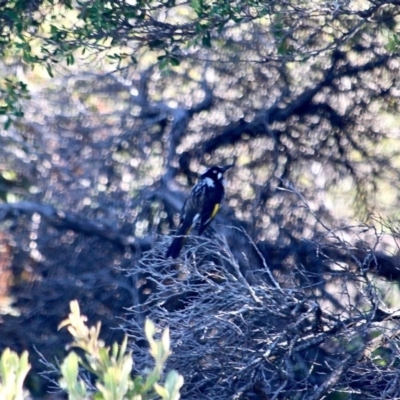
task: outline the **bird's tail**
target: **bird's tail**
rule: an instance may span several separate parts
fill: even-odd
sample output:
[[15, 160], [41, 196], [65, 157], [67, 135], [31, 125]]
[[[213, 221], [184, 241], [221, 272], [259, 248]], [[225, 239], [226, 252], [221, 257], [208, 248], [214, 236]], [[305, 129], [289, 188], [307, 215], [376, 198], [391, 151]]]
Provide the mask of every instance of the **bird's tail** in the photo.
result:
[[176, 234], [177, 235], [173, 240], [170, 246], [167, 251], [166, 256], [166, 258], [173, 257], [171, 258], [176, 259], [179, 255], [181, 250], [185, 243], [187, 238], [186, 236], [190, 233], [192, 226], [186, 226], [182, 225], [178, 230]]
[[176, 259], [179, 255], [182, 248], [185, 242], [186, 238], [183, 236], [179, 236], [174, 238], [166, 254], [167, 259], [168, 258], [171, 257], [174, 259]]

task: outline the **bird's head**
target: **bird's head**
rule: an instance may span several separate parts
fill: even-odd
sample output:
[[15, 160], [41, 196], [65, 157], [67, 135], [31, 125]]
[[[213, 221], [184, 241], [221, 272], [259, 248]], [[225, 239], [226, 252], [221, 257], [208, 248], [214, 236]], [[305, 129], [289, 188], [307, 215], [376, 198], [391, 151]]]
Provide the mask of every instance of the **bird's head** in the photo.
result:
[[234, 164], [229, 164], [231, 165], [221, 166], [213, 166], [209, 168], [206, 172], [201, 175], [201, 179], [210, 178], [214, 181], [223, 181], [223, 176], [226, 171], [234, 166]]

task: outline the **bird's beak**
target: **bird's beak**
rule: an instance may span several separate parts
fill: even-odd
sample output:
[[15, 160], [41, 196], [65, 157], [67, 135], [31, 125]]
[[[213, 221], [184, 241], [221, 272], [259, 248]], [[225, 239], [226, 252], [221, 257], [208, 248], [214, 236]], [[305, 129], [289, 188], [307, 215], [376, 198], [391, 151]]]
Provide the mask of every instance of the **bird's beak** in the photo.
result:
[[221, 168], [223, 172], [227, 172], [226, 171], [234, 166], [234, 164], [232, 164], [222, 167]]

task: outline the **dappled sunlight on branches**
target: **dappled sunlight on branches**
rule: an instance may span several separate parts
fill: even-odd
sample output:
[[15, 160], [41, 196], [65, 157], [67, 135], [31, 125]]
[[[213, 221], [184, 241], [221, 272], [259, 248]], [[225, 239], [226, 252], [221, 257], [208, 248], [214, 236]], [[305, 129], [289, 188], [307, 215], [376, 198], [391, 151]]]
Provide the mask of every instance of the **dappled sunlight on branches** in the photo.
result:
[[[137, 329], [147, 316], [171, 328], [174, 368], [185, 373], [184, 398], [226, 398], [227, 394], [236, 399], [271, 398], [318, 399], [332, 392], [368, 393], [369, 398], [398, 397], [398, 362], [397, 323], [399, 264], [399, 95], [399, 6], [395, 1], [333, 2], [183, 1], [128, 1], [0, 2], [0, 120], [5, 129], [0, 130], [0, 260], [7, 298], [0, 328], [2, 345], [58, 355], [67, 338], [56, 336], [56, 327], [70, 300], [78, 299], [86, 316], [102, 322], [111, 339], [122, 335], [121, 330]], [[226, 175], [226, 196], [218, 215], [202, 237], [190, 236], [176, 263], [164, 257], [188, 191], [207, 166], [236, 164]], [[32, 372], [38, 369], [37, 360], [32, 360]]]

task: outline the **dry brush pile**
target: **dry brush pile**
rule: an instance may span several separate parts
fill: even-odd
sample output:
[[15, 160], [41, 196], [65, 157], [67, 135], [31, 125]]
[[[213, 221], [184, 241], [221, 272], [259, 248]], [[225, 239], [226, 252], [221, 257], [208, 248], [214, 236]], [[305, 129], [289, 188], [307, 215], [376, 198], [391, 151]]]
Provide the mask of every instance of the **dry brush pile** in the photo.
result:
[[[382, 238], [366, 225], [326, 231], [319, 243], [310, 243], [308, 256], [289, 253], [285, 268], [269, 265], [260, 250], [243, 231], [232, 227], [227, 239], [214, 233], [207, 238], [192, 238], [184, 253], [178, 261], [166, 260], [164, 256], [168, 242], [166, 238], [143, 257], [130, 272], [141, 291], [140, 303], [131, 308], [135, 319], [129, 330], [133, 339], [141, 336], [142, 316], [149, 316], [162, 327], [170, 326], [174, 352], [167, 366], [181, 372], [186, 380], [181, 395], [186, 399], [319, 399], [323, 398], [356, 399], [371, 399], [394, 398], [400, 396], [399, 385], [399, 313], [389, 307], [390, 293], [397, 293], [397, 285], [382, 280], [377, 273], [386, 262], [381, 251]], [[245, 238], [255, 252], [242, 255], [247, 262], [239, 262], [235, 254], [242, 249], [236, 247], [239, 234]], [[351, 233], [359, 236], [358, 248], [354, 247], [345, 239]], [[142, 350], [142, 360], [137, 366], [147, 363], [147, 353]], [[133, 346], [136, 352], [140, 352], [140, 343]]]

